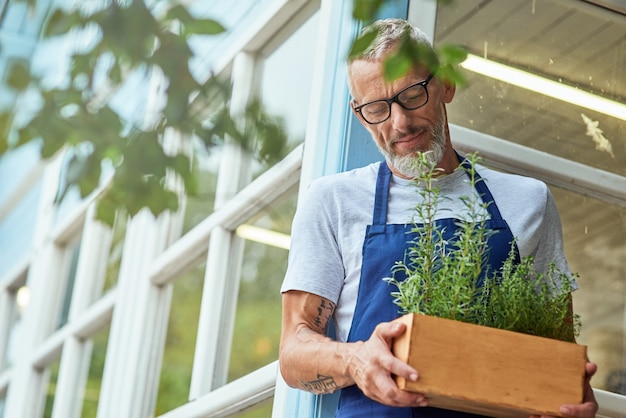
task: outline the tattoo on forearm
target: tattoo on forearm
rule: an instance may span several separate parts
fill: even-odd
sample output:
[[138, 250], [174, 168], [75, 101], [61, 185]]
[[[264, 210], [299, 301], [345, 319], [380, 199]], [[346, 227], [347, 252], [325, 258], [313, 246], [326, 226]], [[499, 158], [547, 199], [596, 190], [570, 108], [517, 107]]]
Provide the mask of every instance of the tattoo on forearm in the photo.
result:
[[334, 392], [338, 387], [333, 377], [317, 374], [318, 379], [308, 382], [302, 382], [302, 387], [307, 391], [311, 392], [315, 394], [325, 394]]
[[315, 319], [314, 323], [318, 328], [321, 333], [325, 331], [330, 319], [334, 312], [335, 304], [325, 299], [321, 299], [320, 304], [317, 309], [318, 314]]

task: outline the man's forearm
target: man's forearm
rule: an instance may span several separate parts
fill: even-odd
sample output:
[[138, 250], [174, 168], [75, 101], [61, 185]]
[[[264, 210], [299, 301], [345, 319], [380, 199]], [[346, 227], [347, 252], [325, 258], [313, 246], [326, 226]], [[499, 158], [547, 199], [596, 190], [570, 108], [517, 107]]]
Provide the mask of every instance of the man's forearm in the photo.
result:
[[331, 393], [341, 388], [355, 384], [348, 371], [349, 358], [353, 345], [358, 343], [340, 343], [303, 326], [281, 347], [280, 360], [280, 367], [282, 376], [289, 385], [315, 394]]

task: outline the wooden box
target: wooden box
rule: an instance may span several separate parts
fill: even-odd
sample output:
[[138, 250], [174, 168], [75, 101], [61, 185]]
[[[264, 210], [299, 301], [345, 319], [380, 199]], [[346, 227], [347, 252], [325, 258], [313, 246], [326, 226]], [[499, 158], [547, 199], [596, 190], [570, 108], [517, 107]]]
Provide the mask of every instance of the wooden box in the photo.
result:
[[397, 383], [402, 390], [422, 393], [428, 396], [430, 406], [503, 418], [527, 417], [531, 414], [560, 416], [559, 408], [562, 404], [583, 402], [586, 356], [586, 346], [429, 316], [409, 314], [395, 320], [407, 324], [407, 333], [393, 341], [392, 350], [395, 356], [414, 367], [419, 373], [419, 380], [414, 383], [398, 376]]

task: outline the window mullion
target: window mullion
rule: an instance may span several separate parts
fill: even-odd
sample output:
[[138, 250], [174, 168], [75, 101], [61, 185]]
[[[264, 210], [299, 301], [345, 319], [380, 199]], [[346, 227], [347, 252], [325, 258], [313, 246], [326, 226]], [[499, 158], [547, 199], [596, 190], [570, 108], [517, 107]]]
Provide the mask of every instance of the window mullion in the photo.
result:
[[[94, 219], [96, 206], [93, 202], [88, 209], [82, 237], [74, 289], [72, 289], [72, 298], [68, 322], [68, 326], [76, 321], [94, 301], [99, 296], [103, 286], [106, 270], [106, 262], [112, 239], [112, 230]], [[83, 393], [88, 375], [92, 346], [91, 340], [81, 340], [72, 335], [63, 345], [63, 351], [60, 362], [52, 417], [75, 418], [79, 417], [82, 404], [83, 396], [76, 396]]]
[[[227, 374], [234, 314], [233, 306], [236, 302], [239, 277], [238, 273], [243, 252], [238, 238], [234, 237], [234, 231], [218, 226], [212, 230], [208, 249], [207, 264], [192, 375], [190, 399], [195, 399], [224, 384]], [[229, 142], [224, 149], [217, 181], [215, 209], [218, 210], [239, 192], [244, 184], [249, 183], [251, 177], [250, 158], [238, 145]], [[230, 113], [236, 119], [243, 114], [255, 91], [255, 75], [256, 60], [253, 54], [242, 52], [236, 56], [233, 68], [233, 88]]]

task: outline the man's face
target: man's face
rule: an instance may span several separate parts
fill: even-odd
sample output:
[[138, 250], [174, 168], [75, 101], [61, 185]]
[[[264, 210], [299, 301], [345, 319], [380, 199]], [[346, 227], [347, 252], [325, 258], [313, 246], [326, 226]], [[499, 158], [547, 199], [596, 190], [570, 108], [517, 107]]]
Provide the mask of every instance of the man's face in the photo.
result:
[[[388, 119], [378, 124], [368, 124], [359, 112], [355, 112], [360, 121], [371, 134], [395, 174], [408, 178], [415, 178], [419, 174], [415, 166], [415, 153], [432, 151], [429, 155], [431, 162], [440, 163], [445, 154], [452, 152], [447, 132], [447, 121], [444, 104], [451, 102], [455, 91], [453, 86], [441, 83], [434, 78], [427, 85], [428, 101], [424, 106], [413, 110], [406, 110], [397, 103], [391, 103], [391, 113]], [[390, 83], [386, 82], [383, 77], [382, 63], [362, 60], [356, 60], [350, 66], [351, 87], [354, 99], [353, 108], [357, 106], [377, 100], [390, 98], [407, 87], [425, 80], [429, 74], [425, 69], [415, 70], [405, 76]]]

